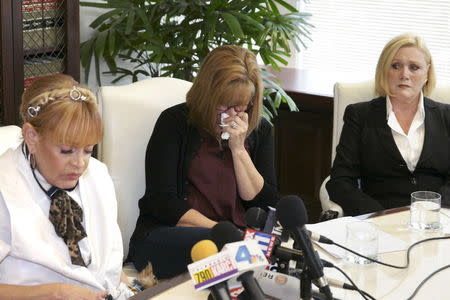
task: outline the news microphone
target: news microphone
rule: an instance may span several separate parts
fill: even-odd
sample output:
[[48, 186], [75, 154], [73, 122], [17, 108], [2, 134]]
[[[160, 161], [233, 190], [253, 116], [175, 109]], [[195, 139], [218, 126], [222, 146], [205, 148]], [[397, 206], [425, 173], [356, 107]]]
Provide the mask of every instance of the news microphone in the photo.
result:
[[306, 229], [305, 230], [311, 239], [312, 240], [320, 243], [329, 244], [331, 245], [334, 244], [334, 241], [326, 237], [313, 232]]
[[323, 267], [320, 260], [313, 247], [308, 234], [305, 230], [304, 226], [307, 222], [307, 213], [303, 201], [298, 196], [290, 195], [281, 198], [277, 204], [277, 216], [283, 228], [288, 230], [293, 234], [293, 238], [300, 247], [303, 253], [305, 262], [308, 268], [309, 275], [319, 288], [320, 291], [325, 294], [328, 299], [333, 299], [332, 294], [329, 286], [323, 272]]
[[280, 273], [267, 270], [263, 270], [255, 276], [263, 291], [265, 295], [272, 297], [276, 299], [291, 300], [298, 300], [300, 293], [300, 280], [296, 277], [285, 274]]
[[248, 297], [253, 300], [265, 300], [264, 294], [253, 275], [255, 270], [264, 269], [268, 264], [268, 262], [257, 242], [253, 240], [242, 241], [242, 236], [238, 229], [232, 223], [224, 221], [226, 222], [220, 222], [211, 229], [211, 238], [219, 248], [222, 246], [222, 251], [225, 251], [231, 254], [231, 257], [235, 259], [237, 267], [240, 273], [236, 280], [241, 282]]
[[262, 231], [266, 233], [272, 234], [276, 233], [276, 224], [277, 226], [276, 212], [275, 208], [268, 206], [268, 211], [266, 221], [264, 227]]
[[242, 234], [236, 226], [232, 223], [228, 221], [221, 221], [212, 227], [210, 233], [210, 238], [216, 245], [219, 250], [221, 250], [225, 244], [233, 242], [242, 240]]
[[191, 257], [194, 263], [188, 265], [188, 270], [194, 283], [195, 290], [200, 290], [209, 288], [211, 295], [214, 300], [231, 300], [228, 290], [228, 286], [226, 280], [236, 275], [238, 271], [236, 264], [228, 252], [218, 252], [217, 246], [211, 240], [203, 240], [196, 243], [191, 250]]
[[262, 231], [266, 222], [267, 218], [267, 213], [262, 209], [258, 207], [251, 207], [246, 211], [245, 216], [246, 225], [250, 228], [257, 231]]

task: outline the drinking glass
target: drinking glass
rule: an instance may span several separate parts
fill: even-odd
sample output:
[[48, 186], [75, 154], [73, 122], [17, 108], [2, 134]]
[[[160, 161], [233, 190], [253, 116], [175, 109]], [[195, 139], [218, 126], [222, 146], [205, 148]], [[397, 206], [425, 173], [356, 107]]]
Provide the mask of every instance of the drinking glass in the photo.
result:
[[441, 229], [440, 215], [441, 201], [441, 195], [438, 193], [430, 191], [418, 191], [411, 193], [410, 218], [410, 224], [409, 224], [412, 229], [424, 231], [436, 231]]
[[[346, 247], [350, 249], [363, 255], [373, 259], [377, 259], [378, 251], [378, 231], [374, 224], [362, 221], [358, 221], [356, 222], [347, 223], [346, 228], [347, 232], [346, 237]], [[346, 251], [345, 259], [350, 262], [357, 264], [368, 264], [372, 263], [372, 261], [363, 257], [359, 256], [348, 251]]]

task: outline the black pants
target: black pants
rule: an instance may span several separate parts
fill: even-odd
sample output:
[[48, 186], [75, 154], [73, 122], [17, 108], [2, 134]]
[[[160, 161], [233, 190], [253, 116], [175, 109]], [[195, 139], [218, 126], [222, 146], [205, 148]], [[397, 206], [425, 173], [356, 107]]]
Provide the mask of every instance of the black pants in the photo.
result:
[[152, 265], [154, 274], [158, 279], [169, 278], [180, 274], [187, 271], [187, 265], [192, 262], [190, 254], [192, 246], [201, 240], [209, 239], [209, 235], [210, 229], [206, 228], [192, 227], [159, 227], [150, 232], [146, 239], [139, 241], [130, 241], [130, 247], [131, 259], [139, 272], [146, 267], [150, 261]]

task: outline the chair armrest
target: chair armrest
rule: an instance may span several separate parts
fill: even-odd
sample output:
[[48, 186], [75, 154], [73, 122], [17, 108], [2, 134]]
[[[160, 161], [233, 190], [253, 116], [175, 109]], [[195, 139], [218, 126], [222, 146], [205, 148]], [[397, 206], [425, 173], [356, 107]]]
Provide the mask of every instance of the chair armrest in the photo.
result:
[[323, 182], [320, 188], [319, 194], [319, 198], [321, 203], [322, 209], [322, 211], [330, 210], [337, 211], [338, 213], [338, 217], [342, 217], [344, 215], [343, 212], [342, 208], [336, 203], [330, 200], [328, 193], [325, 186], [328, 181], [330, 180], [330, 176], [328, 176]]

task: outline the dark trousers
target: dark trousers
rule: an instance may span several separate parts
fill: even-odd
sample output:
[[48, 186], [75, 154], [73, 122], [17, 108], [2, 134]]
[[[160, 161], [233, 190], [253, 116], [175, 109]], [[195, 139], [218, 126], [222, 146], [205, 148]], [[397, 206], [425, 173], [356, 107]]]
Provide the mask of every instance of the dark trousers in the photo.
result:
[[209, 236], [210, 229], [206, 228], [192, 227], [160, 227], [151, 231], [147, 237], [143, 240], [130, 242], [130, 249], [131, 259], [134, 264], [136, 269], [140, 271], [146, 267], [150, 261], [152, 265], [154, 274], [158, 279], [169, 278], [180, 274], [187, 271], [187, 265], [192, 263], [190, 252], [194, 244], [201, 240], [210, 239]]

